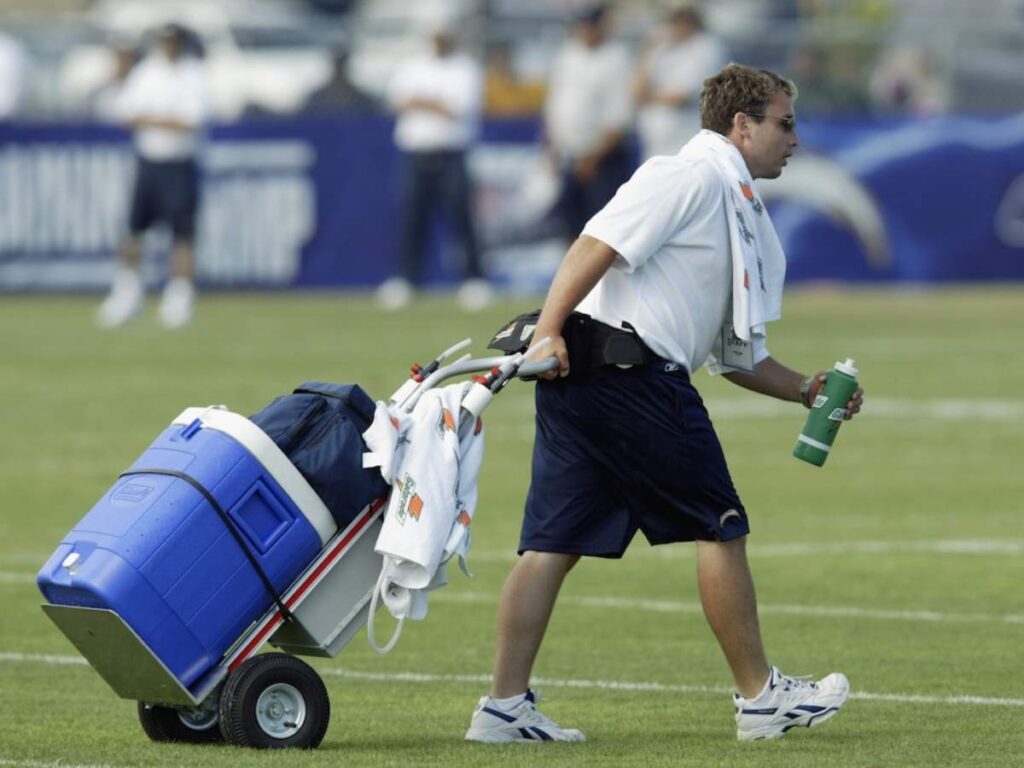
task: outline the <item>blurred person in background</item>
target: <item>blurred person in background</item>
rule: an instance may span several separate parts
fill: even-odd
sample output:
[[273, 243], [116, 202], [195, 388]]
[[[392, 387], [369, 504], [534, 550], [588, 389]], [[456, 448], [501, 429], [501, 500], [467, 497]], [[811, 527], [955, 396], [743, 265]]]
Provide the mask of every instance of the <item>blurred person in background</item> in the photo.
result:
[[514, 65], [511, 45], [506, 42], [497, 42], [489, 47], [486, 61], [484, 115], [498, 117], [531, 116], [538, 115], [542, 111], [547, 87], [541, 82], [524, 78], [517, 73]]
[[17, 39], [0, 30], [0, 121], [7, 121], [16, 116], [20, 110], [25, 93], [28, 74], [28, 60], [23, 46]]
[[430, 226], [437, 214], [446, 214], [449, 230], [462, 255], [462, 283], [456, 296], [460, 306], [471, 311], [481, 309], [491, 301], [491, 289], [482, 272], [479, 248], [472, 215], [473, 189], [467, 166], [467, 153], [476, 138], [482, 100], [483, 77], [480, 65], [457, 47], [457, 18], [450, 16], [431, 21], [431, 50], [426, 55], [409, 60], [399, 67], [389, 87], [388, 102], [397, 116], [394, 137], [401, 156], [399, 274], [385, 281], [377, 290], [378, 303], [385, 309], [399, 309], [410, 301], [421, 280], [424, 260], [429, 242]]
[[571, 34], [558, 53], [551, 73], [544, 115], [544, 146], [549, 159], [559, 170], [562, 187], [558, 205], [566, 236], [570, 241], [577, 236], [585, 224], [611, 197], [632, 171], [634, 162], [626, 142], [632, 119], [629, 55], [624, 45], [610, 40], [610, 13], [608, 5], [589, 6], [576, 17]]
[[800, 85], [800, 105], [802, 114], [816, 116], [827, 115], [841, 106], [831, 79], [827, 52], [821, 45], [803, 44], [793, 49], [787, 59], [787, 70]]
[[136, 45], [128, 39], [119, 38], [111, 41], [110, 50], [112, 55], [111, 70], [107, 79], [88, 96], [88, 111], [93, 118], [106, 122], [120, 122], [118, 103], [129, 75], [138, 61], [139, 55]]
[[129, 232], [122, 245], [111, 289], [98, 311], [98, 324], [109, 329], [123, 324], [140, 312], [146, 296], [140, 272], [142, 234], [159, 223], [170, 227], [173, 239], [170, 270], [159, 307], [159, 319], [168, 330], [182, 327], [191, 320], [194, 308], [194, 238], [199, 198], [198, 143], [207, 112], [205, 87], [200, 63], [186, 54], [186, 31], [178, 25], [170, 24], [160, 29], [154, 50], [130, 72], [118, 101], [117, 110], [121, 120], [132, 130], [136, 154], [136, 175], [129, 216]]
[[348, 43], [338, 42], [332, 46], [332, 73], [329, 80], [310, 94], [302, 108], [302, 112], [308, 115], [329, 114], [342, 112], [355, 113], [379, 112], [383, 109], [378, 100], [363, 90], [352, 81], [349, 74], [350, 53]]
[[831, 111], [833, 115], [858, 117], [871, 114], [871, 99], [868, 88], [869, 73], [867, 63], [872, 55], [869, 47], [854, 45], [835, 45], [828, 50], [828, 68], [831, 100]]
[[633, 93], [637, 108], [637, 127], [642, 157], [647, 159], [655, 155], [669, 155], [677, 153], [700, 129], [699, 96], [704, 79], [716, 72], [726, 63], [726, 51], [718, 38], [705, 29], [702, 14], [696, 6], [687, 4], [674, 7], [667, 15], [663, 24], [652, 36], [640, 58], [634, 78]]
[[935, 61], [927, 52], [915, 46], [899, 45], [883, 52], [870, 77], [869, 88], [876, 111], [886, 114], [902, 114], [921, 117], [948, 112], [951, 99], [950, 85], [939, 71]]

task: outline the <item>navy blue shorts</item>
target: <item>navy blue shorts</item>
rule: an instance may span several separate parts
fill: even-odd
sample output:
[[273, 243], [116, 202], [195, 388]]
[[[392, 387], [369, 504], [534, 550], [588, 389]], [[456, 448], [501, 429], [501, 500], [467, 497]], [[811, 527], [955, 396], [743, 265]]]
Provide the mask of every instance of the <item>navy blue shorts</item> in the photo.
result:
[[136, 176], [129, 218], [129, 229], [134, 234], [139, 234], [156, 224], [163, 223], [170, 227], [175, 238], [191, 240], [194, 236], [196, 215], [199, 198], [199, 181], [197, 165], [194, 160], [155, 162], [138, 158]]
[[731, 480], [722, 449], [702, 401], [684, 369], [661, 360], [628, 369], [601, 367], [576, 382], [563, 379], [536, 384], [536, 432], [531, 479], [519, 549], [620, 558], [639, 528], [651, 544], [698, 540], [727, 541], [749, 534], [748, 518]]

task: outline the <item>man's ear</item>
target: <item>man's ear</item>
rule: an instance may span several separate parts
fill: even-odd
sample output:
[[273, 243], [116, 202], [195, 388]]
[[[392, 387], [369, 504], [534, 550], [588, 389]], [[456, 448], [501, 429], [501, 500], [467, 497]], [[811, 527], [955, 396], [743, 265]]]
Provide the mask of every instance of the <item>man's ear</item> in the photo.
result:
[[736, 112], [733, 116], [728, 138], [738, 144], [740, 139], [749, 137], [751, 120], [747, 114], [743, 112]]

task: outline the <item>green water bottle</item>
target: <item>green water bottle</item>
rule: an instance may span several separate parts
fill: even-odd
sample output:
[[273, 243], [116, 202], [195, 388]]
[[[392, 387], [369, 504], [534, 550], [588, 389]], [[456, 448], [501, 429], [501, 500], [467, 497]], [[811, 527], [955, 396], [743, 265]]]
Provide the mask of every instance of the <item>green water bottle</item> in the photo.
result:
[[832, 370], [827, 373], [825, 384], [818, 393], [812, 405], [804, 427], [793, 450], [793, 455], [802, 460], [821, 467], [826, 460], [843, 420], [846, 405], [858, 387], [856, 378], [858, 371], [854, 366], [854, 360], [848, 358], [843, 362], [837, 362]]

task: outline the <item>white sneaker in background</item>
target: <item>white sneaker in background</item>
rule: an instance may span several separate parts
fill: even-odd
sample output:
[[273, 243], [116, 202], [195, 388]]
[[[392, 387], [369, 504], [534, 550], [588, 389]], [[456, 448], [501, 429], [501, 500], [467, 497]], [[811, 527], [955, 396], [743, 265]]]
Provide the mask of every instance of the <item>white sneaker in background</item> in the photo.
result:
[[171, 330], [177, 329], [186, 325], [191, 321], [194, 312], [195, 290], [191, 281], [185, 278], [178, 277], [170, 279], [164, 290], [158, 312], [160, 320], [164, 327]]
[[736, 709], [737, 736], [740, 741], [780, 738], [791, 728], [817, 726], [834, 716], [846, 700], [849, 693], [849, 682], [842, 673], [833, 673], [815, 683], [783, 675], [777, 668], [772, 667], [769, 679], [763, 691], [754, 699], [747, 699], [737, 694], [733, 696]]
[[139, 273], [135, 270], [120, 266], [115, 272], [110, 291], [97, 310], [96, 321], [100, 327], [108, 329], [120, 326], [132, 319], [141, 311], [145, 300], [145, 293]]
[[408, 305], [412, 299], [414, 292], [412, 284], [404, 278], [398, 277], [391, 277], [378, 287], [375, 296], [378, 305], [383, 309], [390, 311], [395, 311]]
[[490, 743], [507, 742], [578, 741], [586, 741], [584, 735], [577, 729], [564, 729], [538, 711], [536, 707], [537, 696], [529, 689], [521, 700], [509, 709], [501, 709], [488, 695], [481, 698], [472, 716], [470, 727], [465, 735], [465, 740]]
[[473, 278], [463, 282], [459, 288], [456, 297], [458, 303], [463, 310], [474, 312], [479, 311], [487, 307], [493, 301], [493, 291], [489, 283], [481, 278]]

